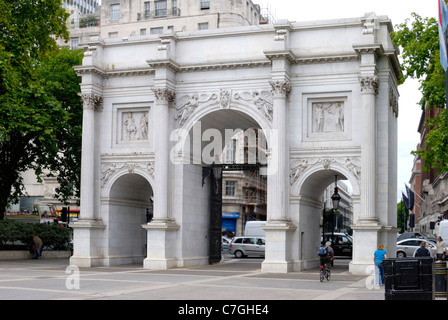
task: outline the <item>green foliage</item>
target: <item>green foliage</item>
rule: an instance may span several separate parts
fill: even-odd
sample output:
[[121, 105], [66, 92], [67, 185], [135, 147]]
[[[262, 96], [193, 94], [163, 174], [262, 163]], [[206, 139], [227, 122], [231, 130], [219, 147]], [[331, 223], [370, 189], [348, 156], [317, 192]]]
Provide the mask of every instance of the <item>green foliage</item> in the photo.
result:
[[60, 225], [50, 224], [29, 224], [12, 220], [4, 220], [0, 222], [0, 250], [8, 248], [27, 250], [32, 242], [33, 233], [37, 234], [42, 241], [45, 249], [58, 250], [68, 250], [68, 244], [71, 239], [71, 234], [70, 229], [61, 227]]
[[23, 192], [21, 174], [31, 168], [39, 177], [45, 169], [58, 173], [58, 179], [61, 184], [60, 197], [65, 200], [72, 196], [79, 182], [82, 109], [81, 100], [77, 95], [80, 81], [72, 67], [81, 63], [82, 57], [80, 51], [59, 50], [55, 38], [69, 39], [66, 23], [68, 15], [61, 5], [61, 0], [0, 0], [0, 219], [2, 221], [6, 205], [17, 201]]
[[[420, 90], [422, 94], [422, 98], [419, 103], [422, 109], [435, 107], [440, 108], [444, 108], [446, 101], [446, 94], [445, 73], [440, 63], [439, 41], [438, 28], [438, 21], [434, 18], [423, 18], [414, 12], [411, 19], [406, 19], [405, 22], [396, 27], [397, 31], [392, 33], [392, 38], [394, 43], [402, 48], [402, 54], [403, 62], [401, 66], [404, 76], [401, 82], [409, 78], [418, 79], [420, 84]], [[448, 161], [446, 116], [446, 112], [442, 112], [437, 118], [429, 120], [426, 124], [430, 129], [425, 142], [426, 149], [414, 151], [413, 154], [421, 156], [424, 162], [424, 170], [429, 170], [432, 168], [438, 168], [443, 172], [448, 171]]]

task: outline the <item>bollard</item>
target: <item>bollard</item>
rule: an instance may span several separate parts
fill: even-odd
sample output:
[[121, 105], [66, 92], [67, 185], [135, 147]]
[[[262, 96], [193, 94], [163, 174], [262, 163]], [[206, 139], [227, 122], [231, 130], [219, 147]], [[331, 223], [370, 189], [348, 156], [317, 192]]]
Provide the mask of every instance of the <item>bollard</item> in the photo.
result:
[[435, 265], [435, 297], [438, 298], [442, 298], [447, 297], [447, 273], [448, 269], [446, 266], [446, 262], [436, 262]]

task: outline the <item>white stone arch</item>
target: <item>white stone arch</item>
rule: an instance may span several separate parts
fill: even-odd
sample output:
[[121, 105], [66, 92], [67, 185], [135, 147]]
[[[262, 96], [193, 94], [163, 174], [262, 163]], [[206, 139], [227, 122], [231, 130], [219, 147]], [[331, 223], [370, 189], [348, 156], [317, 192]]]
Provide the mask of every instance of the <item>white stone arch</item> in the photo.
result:
[[[188, 138], [192, 139], [190, 135], [195, 124], [205, 117], [217, 111], [226, 110], [233, 111], [237, 111], [251, 118], [263, 131], [268, 140], [270, 136], [271, 138], [272, 123], [257, 109], [255, 105], [247, 106], [249, 105], [232, 100], [229, 104], [227, 108], [223, 108], [221, 104], [217, 102], [216, 103], [198, 108], [185, 122], [182, 126], [174, 131], [171, 136], [171, 142], [177, 142], [178, 149], [174, 148], [172, 150], [177, 150], [178, 152], [185, 149], [184, 148]], [[269, 145], [269, 139], [267, 144]]]
[[[293, 183], [291, 189], [291, 196], [297, 196], [302, 194], [302, 191], [306, 181], [314, 174], [318, 172], [332, 171], [339, 176], [338, 180], [348, 180], [352, 186], [353, 190], [353, 196], [360, 196], [360, 176], [358, 177], [351, 171], [345, 166], [340, 164], [333, 158], [322, 158], [318, 159], [315, 159], [315, 163], [309, 166], [302, 171], [298, 177]], [[345, 161], [346, 160], [342, 160], [338, 162]]]
[[[157, 191], [153, 186], [155, 185], [154, 179], [154, 175], [147, 170], [141, 167], [133, 166], [131, 170], [128, 164], [123, 164], [123, 168], [117, 170], [112, 174], [110, 176], [107, 180], [103, 185], [101, 189], [101, 198], [109, 198], [112, 187], [119, 178], [125, 175], [130, 174], [135, 174], [140, 176], [147, 180], [153, 192], [153, 197]], [[140, 166], [144, 166], [146, 164], [140, 164]]]
[[100, 216], [106, 227], [104, 231], [105, 245], [105, 265], [118, 265], [136, 263], [143, 263], [147, 251], [146, 231], [142, 227], [146, 222], [146, 208], [151, 209], [152, 205], [150, 198], [154, 198], [153, 178], [150, 173], [141, 166], [134, 164], [127, 164], [113, 173], [103, 187], [102, 191]]
[[296, 263], [295, 269], [298, 271], [317, 267], [319, 263], [316, 254], [317, 250], [320, 245], [320, 238], [321, 232], [320, 223], [323, 206], [322, 199], [323, 191], [330, 185], [334, 184], [335, 175], [337, 175], [339, 180], [348, 180], [352, 187], [353, 210], [354, 220], [359, 216], [360, 202], [360, 181], [351, 170], [344, 165], [337, 158], [321, 158], [308, 161], [308, 166], [302, 171], [293, 184], [291, 188], [291, 198], [290, 213], [292, 222], [297, 226], [292, 243], [293, 250], [292, 254]]

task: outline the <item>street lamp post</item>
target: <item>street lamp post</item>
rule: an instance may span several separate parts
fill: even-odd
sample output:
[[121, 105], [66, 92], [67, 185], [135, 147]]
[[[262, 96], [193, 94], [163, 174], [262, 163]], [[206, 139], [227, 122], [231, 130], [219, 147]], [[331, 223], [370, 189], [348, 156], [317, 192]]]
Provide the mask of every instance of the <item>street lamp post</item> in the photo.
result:
[[332, 214], [332, 236], [331, 238], [333, 242], [334, 240], [334, 221], [335, 219], [334, 214], [336, 210], [338, 210], [341, 198], [341, 197], [338, 192], [337, 179], [337, 175], [335, 175], [335, 184], [334, 193], [331, 198], [333, 203]]

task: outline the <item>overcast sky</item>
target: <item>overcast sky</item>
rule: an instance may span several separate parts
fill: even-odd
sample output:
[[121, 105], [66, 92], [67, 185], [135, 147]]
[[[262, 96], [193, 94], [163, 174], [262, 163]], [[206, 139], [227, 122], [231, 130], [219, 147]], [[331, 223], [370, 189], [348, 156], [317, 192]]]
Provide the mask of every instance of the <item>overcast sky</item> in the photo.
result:
[[[410, 17], [412, 12], [416, 12], [423, 17], [437, 17], [438, 13], [438, 0], [341, 0], [337, 1], [333, 0], [306, 1], [302, 0], [252, 0], [256, 3], [258, 3], [263, 7], [269, 7], [277, 19], [287, 19], [291, 21], [307, 21], [357, 17], [363, 16], [368, 12], [375, 12], [378, 16], [382, 15], [386, 15], [391, 19], [394, 26], [403, 22]], [[421, 114], [421, 109], [417, 104], [421, 97], [419, 90], [419, 83], [415, 80], [407, 80], [404, 84], [399, 87], [400, 96], [399, 103], [400, 111], [398, 121], [398, 175], [397, 179], [398, 185], [397, 197], [401, 200], [401, 190], [404, 190], [404, 183], [408, 183], [410, 178], [414, 157], [409, 153], [415, 149], [419, 141], [419, 136], [417, 129]]]

